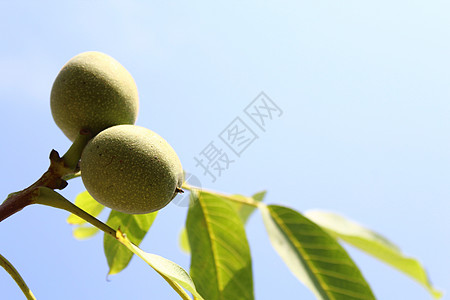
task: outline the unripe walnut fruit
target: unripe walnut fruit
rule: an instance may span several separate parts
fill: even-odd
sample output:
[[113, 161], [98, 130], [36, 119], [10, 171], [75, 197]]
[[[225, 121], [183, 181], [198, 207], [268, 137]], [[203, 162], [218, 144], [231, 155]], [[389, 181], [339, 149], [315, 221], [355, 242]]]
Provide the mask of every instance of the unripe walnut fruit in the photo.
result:
[[134, 80], [128, 71], [115, 59], [105, 54], [98, 52], [84, 52], [74, 57], [67, 62], [60, 71], [55, 80], [51, 92], [51, 110], [55, 123], [72, 142], [77, 136], [81, 129], [89, 129], [94, 135], [111, 126], [123, 124], [135, 124], [138, 112], [138, 92]]
[[90, 141], [83, 151], [81, 159], [81, 176], [86, 189], [97, 201], [106, 206], [118, 211], [131, 214], [138, 214], [149, 213], [160, 209], [167, 205], [177, 194], [183, 182], [183, 171], [180, 160], [171, 146], [160, 136], [151, 130], [136, 125], [117, 125], [109, 128], [101, 132]]

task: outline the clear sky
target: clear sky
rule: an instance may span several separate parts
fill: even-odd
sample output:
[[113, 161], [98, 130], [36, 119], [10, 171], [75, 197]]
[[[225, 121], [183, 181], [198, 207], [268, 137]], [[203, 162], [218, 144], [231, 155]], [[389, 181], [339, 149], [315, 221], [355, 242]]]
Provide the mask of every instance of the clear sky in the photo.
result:
[[[267, 188], [267, 202], [285, 205], [301, 211], [317, 208], [338, 212], [375, 230], [389, 238], [408, 254], [421, 259], [437, 287], [448, 291], [450, 284], [450, 236], [449, 232], [450, 166], [450, 7], [449, 1], [192, 1], [180, 3], [172, 1], [2, 1], [0, 5], [0, 55], [1, 153], [0, 198], [24, 188], [37, 179], [48, 167], [48, 155], [52, 147], [62, 153], [70, 146], [70, 142], [55, 125], [50, 114], [49, 97], [53, 80], [64, 63], [78, 53], [93, 50], [105, 52], [120, 61], [135, 78], [139, 90], [141, 108], [137, 124], [152, 129], [168, 140], [178, 153], [185, 169], [197, 176], [203, 187], [230, 193], [252, 194]], [[30, 207], [0, 223], [0, 252], [18, 268], [38, 299], [178, 299], [177, 294], [145, 263], [135, 258], [126, 270], [107, 279], [107, 264], [104, 257], [101, 234], [87, 241], [77, 241], [71, 235], [71, 228], [65, 221], [67, 213], [49, 207]], [[314, 299], [312, 294], [292, 276], [270, 245], [259, 214], [254, 214], [247, 227], [253, 263], [256, 299]], [[353, 249], [348, 248], [379, 299], [431, 299], [426, 290], [400, 273]], [[161, 211], [141, 247], [145, 250], [165, 257], [189, 269], [189, 257], [178, 249], [178, 233], [185, 222], [186, 206], [171, 204]], [[195, 159], [211, 141], [236, 160], [214, 182], [197, 167]], [[237, 117], [252, 128], [258, 137], [239, 157], [230, 152], [218, 135]], [[245, 115], [244, 110], [262, 90], [284, 111], [271, 121], [263, 131]], [[5, 272], [0, 270], [0, 298], [7, 300], [24, 299], [19, 289]], [[84, 189], [80, 179], [75, 179], [61, 193], [71, 200]]]

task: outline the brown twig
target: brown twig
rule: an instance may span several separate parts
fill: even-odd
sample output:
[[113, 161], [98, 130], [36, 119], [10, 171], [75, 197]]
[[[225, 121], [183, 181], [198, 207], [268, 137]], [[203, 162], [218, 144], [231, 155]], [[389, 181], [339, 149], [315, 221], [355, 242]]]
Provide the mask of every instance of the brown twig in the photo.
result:
[[61, 177], [74, 172], [65, 166], [63, 161], [55, 150], [52, 150], [50, 154], [50, 165], [48, 169], [37, 181], [27, 188], [16, 193], [11, 194], [0, 206], [0, 222], [10, 216], [16, 213], [29, 205], [33, 204], [33, 199], [38, 195], [37, 189], [40, 187], [47, 187], [53, 189], [62, 189], [67, 186], [67, 182]]
[[27, 188], [21, 191], [9, 195], [9, 196], [0, 206], [0, 222], [21, 210], [25, 207], [34, 203], [35, 200], [39, 193], [38, 190], [41, 187], [46, 187], [52, 189], [62, 189], [66, 187], [68, 183], [62, 178], [70, 174], [76, 173], [78, 170], [78, 163], [83, 149], [92, 136], [90, 132], [86, 130], [81, 130], [80, 133], [72, 145], [62, 158], [60, 157], [57, 151], [52, 150], [49, 157], [50, 159], [50, 165], [48, 169], [37, 181]]

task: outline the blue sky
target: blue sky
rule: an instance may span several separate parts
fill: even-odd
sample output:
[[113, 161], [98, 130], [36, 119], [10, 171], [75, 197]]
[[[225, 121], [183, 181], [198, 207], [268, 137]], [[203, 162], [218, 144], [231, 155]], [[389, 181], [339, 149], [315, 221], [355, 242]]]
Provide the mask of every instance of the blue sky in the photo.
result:
[[[189, 3], [142, 1], [14, 1], [0, 1], [0, 91], [2, 138], [0, 153], [3, 158], [0, 185], [0, 197], [28, 186], [47, 169], [49, 152], [53, 148], [63, 153], [71, 144], [53, 122], [50, 111], [49, 98], [52, 82], [65, 62], [78, 53], [93, 50], [105, 52], [120, 61], [135, 78], [140, 94], [140, 111], [137, 124], [152, 129], [168, 140], [178, 153], [185, 169], [198, 177], [203, 187], [230, 193], [252, 194], [263, 189], [268, 191], [266, 202], [290, 206], [301, 211], [317, 208], [338, 212], [375, 230], [389, 238], [408, 254], [422, 260], [436, 286], [444, 290], [450, 286], [449, 238], [450, 126], [450, 4], [446, 1], [340, 1], [233, 1], [219, 2], [193, 1]], [[179, 299], [169, 286], [151, 269], [135, 258], [125, 271], [106, 280], [107, 268], [100, 235], [88, 241], [77, 241], [71, 235], [71, 228], [65, 221], [68, 213], [34, 205], [0, 223], [2, 235], [0, 250], [19, 270], [39, 299]], [[258, 137], [214, 183], [197, 167], [194, 159], [212, 140], [229, 152], [218, 136], [237, 116], [246, 121], [244, 109], [263, 90], [283, 111], [282, 116], [270, 122], [264, 132], [253, 126]], [[313, 299], [313, 295], [293, 277], [269, 244], [260, 215], [254, 214], [247, 227], [253, 261], [256, 299]], [[432, 299], [424, 289], [408, 278], [350, 247], [350, 252], [379, 299]], [[189, 269], [189, 257], [179, 250], [177, 242], [187, 209], [170, 203], [159, 215], [142, 245], [144, 250], [164, 256]], [[1, 299], [23, 299], [18, 288], [5, 272], [0, 271]], [[84, 189], [79, 179], [71, 181], [62, 194], [71, 200]]]

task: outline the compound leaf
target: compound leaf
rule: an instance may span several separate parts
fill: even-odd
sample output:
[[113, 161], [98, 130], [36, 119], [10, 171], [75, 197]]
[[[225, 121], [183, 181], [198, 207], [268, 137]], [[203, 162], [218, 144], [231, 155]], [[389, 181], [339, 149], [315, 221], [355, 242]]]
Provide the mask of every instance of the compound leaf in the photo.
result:
[[[78, 194], [76, 198], [75, 199], [75, 205], [79, 207], [88, 213], [95, 217], [99, 215], [104, 208], [104, 206], [98, 202], [86, 191], [83, 192], [79, 194]], [[78, 225], [84, 224], [87, 222], [74, 214], [70, 214], [68, 218], [67, 217], [67, 221], [69, 224]]]
[[329, 212], [315, 210], [306, 212], [305, 215], [326, 230], [332, 235], [353, 246], [386, 263], [392, 267], [408, 275], [421, 284], [436, 298], [442, 297], [442, 293], [434, 288], [431, 284], [426, 272], [420, 262], [413, 258], [404, 255], [397, 246], [379, 234], [362, 226], [355, 222], [347, 219], [337, 214]]
[[80, 225], [82, 226], [77, 226], [77, 227], [73, 229], [73, 234], [76, 239], [82, 240], [90, 238], [99, 232], [99, 229], [96, 227], [91, 226], [87, 225]]
[[[131, 242], [136, 245], [139, 245], [150, 228], [157, 214], [156, 212], [147, 214], [137, 214], [135, 215], [122, 213], [117, 211], [112, 210], [108, 219], [107, 224], [114, 229], [120, 228], [121, 231], [125, 233]], [[109, 270], [108, 274], [116, 274], [123, 270], [129, 263], [133, 255], [133, 254], [122, 245], [116, 242], [114, 238], [106, 234], [104, 236], [104, 251], [109, 266]]]
[[[237, 211], [244, 224], [248, 221], [248, 219], [254, 211], [256, 208], [255, 206], [251, 206], [243, 203], [234, 202], [230, 202], [230, 203]], [[250, 201], [262, 202], [266, 194], [266, 191], [262, 191], [255, 194], [251, 197], [247, 197], [242, 195], [232, 195], [228, 197], [235, 197], [239, 199], [247, 198], [251, 198]]]
[[251, 257], [243, 223], [235, 209], [225, 200], [213, 194], [194, 191], [190, 194], [192, 202], [188, 212], [186, 224], [190, 248], [192, 252], [190, 273], [197, 286], [199, 292], [208, 300], [249, 299], [254, 299]]
[[295, 276], [313, 292], [318, 299], [375, 299], [371, 289], [358, 268], [347, 253], [337, 241], [320, 227], [296, 211], [282, 206], [260, 204], [260, 210], [272, 245]]
[[[242, 221], [245, 225], [250, 216], [256, 208], [255, 206], [247, 205], [243, 203], [234, 202], [229, 200], [229, 204], [236, 210]], [[227, 198], [234, 198], [238, 200], [243, 200], [243, 202], [248, 202], [250, 201], [259, 202], [263, 201], [264, 197], [265, 197], [266, 191], [262, 191], [255, 194], [251, 197], [236, 194], [234, 195], [227, 196]], [[184, 227], [179, 234], [179, 246], [182, 251], [188, 254], [190, 253], [190, 250], [188, 241], [187, 232]], [[221, 194], [217, 194], [213, 192], [209, 191], [204, 191], [201, 193], [205, 194], [214, 195], [221, 198]]]
[[188, 254], [190, 253], [190, 249], [189, 242], [188, 238], [187, 233], [186, 227], [182, 227], [184, 228], [180, 231], [179, 238], [179, 245], [182, 251]]
[[119, 242], [123, 244], [126, 248], [138, 256], [146, 262], [167, 281], [176, 292], [180, 295], [182, 299], [188, 300], [192, 298], [182, 289], [184, 288], [194, 295], [194, 299], [203, 300], [202, 296], [197, 291], [194, 283], [189, 275], [185, 270], [175, 263], [160, 256], [153, 254], [144, 252], [131, 242], [127, 237], [123, 235], [121, 231], [117, 230], [116, 236]]
[[19, 286], [27, 300], [36, 300], [36, 299], [32, 292], [27, 285], [17, 270], [5, 257], [0, 254], [0, 266], [4, 268], [10, 275], [14, 280], [18, 286]]

